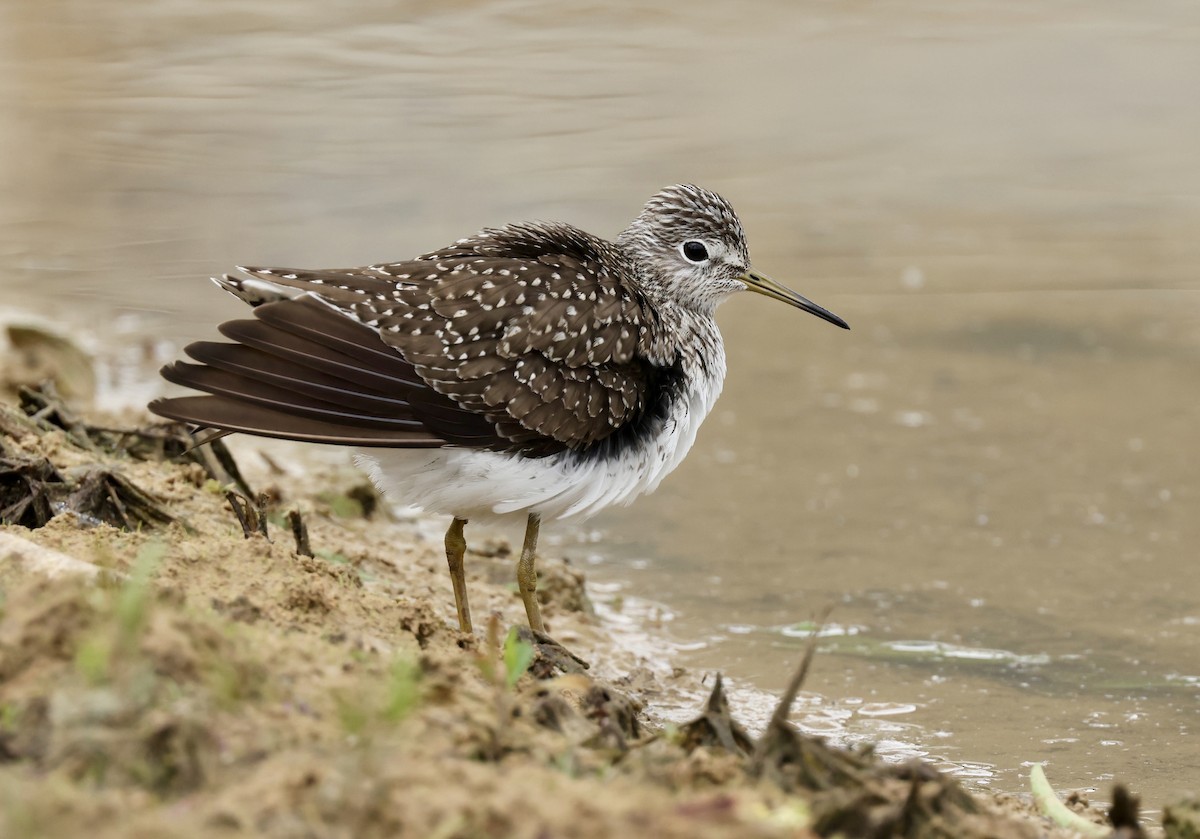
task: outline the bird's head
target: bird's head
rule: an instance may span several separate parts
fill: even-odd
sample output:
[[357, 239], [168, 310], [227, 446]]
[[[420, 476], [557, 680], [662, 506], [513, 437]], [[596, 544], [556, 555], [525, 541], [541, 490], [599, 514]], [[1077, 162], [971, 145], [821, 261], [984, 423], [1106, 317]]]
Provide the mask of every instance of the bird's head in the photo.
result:
[[730, 204], [718, 194], [693, 185], [674, 185], [663, 190], [651, 198], [638, 216], [618, 238], [618, 243], [630, 253], [635, 262], [648, 267], [644, 281], [679, 304], [710, 316], [720, 303], [736, 292], [754, 291], [804, 310], [844, 328], [850, 328], [841, 318], [752, 269], [742, 225]]

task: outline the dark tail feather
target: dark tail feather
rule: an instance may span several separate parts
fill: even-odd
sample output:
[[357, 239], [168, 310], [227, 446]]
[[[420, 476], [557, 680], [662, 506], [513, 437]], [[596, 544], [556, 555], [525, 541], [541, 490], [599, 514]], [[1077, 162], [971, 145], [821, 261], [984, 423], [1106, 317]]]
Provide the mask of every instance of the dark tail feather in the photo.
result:
[[424, 387], [426, 383], [415, 371], [412, 365], [393, 348], [384, 343], [375, 329], [354, 320], [339, 310], [311, 296], [306, 296], [295, 300], [263, 305], [254, 310], [256, 317], [268, 324], [343, 354], [391, 378]]
[[161, 374], [171, 382], [212, 394], [157, 400], [148, 407], [156, 414], [209, 428], [308, 441], [365, 446], [428, 447], [450, 444], [489, 448], [503, 442], [490, 422], [433, 390], [399, 352], [382, 341], [377, 331], [310, 295], [256, 305], [253, 318], [222, 323], [220, 332], [238, 343], [196, 342], [185, 349], [198, 364], [179, 362], [164, 367]]
[[319, 371], [371, 392], [387, 392], [412, 386], [409, 378], [390, 375], [390, 371], [366, 367], [358, 360], [335, 349], [329, 348], [305, 338], [256, 320], [236, 320], [222, 323], [218, 329], [224, 336], [244, 345], [249, 346], [288, 362], [299, 369]]
[[212, 367], [181, 362], [176, 362], [163, 368], [160, 372], [168, 381], [218, 396], [304, 417], [356, 426], [388, 428], [410, 430], [423, 430], [422, 424], [405, 408], [402, 413], [392, 410], [381, 414], [369, 396], [350, 395], [342, 406], [310, 396], [304, 389], [289, 390], [262, 383], [258, 380]]
[[[300, 394], [313, 399], [375, 415], [380, 414], [402, 418], [413, 418], [406, 398], [365, 392], [360, 388], [348, 387], [344, 380], [314, 370], [298, 368], [295, 364], [255, 349], [240, 345], [211, 342], [197, 342], [186, 347], [185, 352], [196, 361], [241, 379], [249, 385], [251, 381], [285, 391], [289, 394]], [[163, 376], [179, 384], [196, 387], [190, 382], [180, 380], [164, 371]]]
[[161, 416], [205, 427], [253, 434], [261, 436], [325, 443], [371, 447], [425, 448], [443, 446], [445, 441], [424, 431], [361, 427], [298, 415], [222, 396], [191, 396], [156, 400], [149, 404], [150, 411]]

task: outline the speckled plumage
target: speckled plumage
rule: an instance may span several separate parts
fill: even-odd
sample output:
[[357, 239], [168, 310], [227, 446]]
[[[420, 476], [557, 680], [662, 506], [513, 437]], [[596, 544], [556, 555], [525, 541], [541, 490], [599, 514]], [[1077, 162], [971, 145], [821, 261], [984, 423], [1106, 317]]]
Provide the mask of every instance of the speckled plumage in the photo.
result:
[[[185, 350], [198, 364], [176, 363], [163, 369], [165, 378], [210, 394], [158, 400], [149, 407], [161, 415], [219, 429], [372, 448], [359, 461], [396, 501], [454, 515], [457, 523], [482, 512], [528, 511], [536, 542], [536, 516], [591, 513], [651, 490], [682, 460], [721, 389], [725, 371], [723, 345], [713, 317], [717, 304], [736, 291], [756, 290], [845, 326], [839, 318], [751, 270], [741, 222], [724, 198], [695, 186], [673, 186], [654, 196], [614, 243], [565, 224], [514, 224], [481, 233], [415, 259], [351, 269], [317, 270], [242, 268], [243, 277], [225, 275], [218, 284], [254, 307], [255, 319], [227, 322], [220, 330], [235, 343], [199, 342]], [[459, 624], [470, 625], [462, 594]]]

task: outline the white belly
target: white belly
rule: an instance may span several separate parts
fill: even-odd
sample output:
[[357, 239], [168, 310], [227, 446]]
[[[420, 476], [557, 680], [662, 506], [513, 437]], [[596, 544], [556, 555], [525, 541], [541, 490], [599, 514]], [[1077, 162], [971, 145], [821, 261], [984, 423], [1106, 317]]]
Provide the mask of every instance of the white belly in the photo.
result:
[[415, 506], [426, 511], [453, 515], [464, 519], [517, 512], [537, 512], [548, 518], [592, 515], [614, 504], [627, 504], [640, 495], [653, 491], [667, 474], [679, 465], [693, 444], [700, 425], [713, 406], [721, 388], [724, 364], [713, 364], [715, 376], [697, 381], [697, 387], [677, 399], [658, 434], [648, 435], [627, 448], [602, 457], [566, 452], [542, 458], [527, 458], [511, 454], [454, 447], [434, 449], [378, 449], [358, 451], [356, 461], [393, 503]]

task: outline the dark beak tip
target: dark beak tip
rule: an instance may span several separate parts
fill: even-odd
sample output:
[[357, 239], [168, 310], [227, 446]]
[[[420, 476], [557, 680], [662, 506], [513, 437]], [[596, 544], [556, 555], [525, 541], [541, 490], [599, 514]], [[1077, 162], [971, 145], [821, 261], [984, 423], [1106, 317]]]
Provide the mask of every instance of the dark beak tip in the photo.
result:
[[813, 314], [830, 323], [845, 330], [850, 330], [850, 325], [844, 319], [830, 311], [821, 307], [814, 306], [814, 309], [808, 311]]

